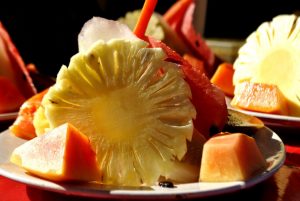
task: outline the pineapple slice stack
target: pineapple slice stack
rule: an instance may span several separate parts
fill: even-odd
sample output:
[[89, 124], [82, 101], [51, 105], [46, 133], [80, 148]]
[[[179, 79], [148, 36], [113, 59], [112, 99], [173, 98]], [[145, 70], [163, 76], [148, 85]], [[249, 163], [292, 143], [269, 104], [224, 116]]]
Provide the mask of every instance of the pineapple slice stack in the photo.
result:
[[273, 84], [278, 86], [278, 87], [288, 101], [289, 114], [295, 116], [300, 116], [300, 18], [294, 15], [280, 15], [273, 18], [272, 22], [265, 22], [260, 25], [257, 30], [250, 35], [247, 39], [245, 45], [240, 48], [238, 57], [234, 64], [235, 74], [234, 72], [233, 80], [234, 86], [244, 81], [249, 81], [259, 83]]
[[[97, 40], [84, 43], [84, 39], [92, 37], [80, 35], [80, 41], [81, 47], [79, 53], [73, 56], [68, 67], [64, 66], [59, 71], [56, 83], [45, 96], [42, 102], [42, 107], [34, 121], [35, 126], [42, 130], [50, 130], [67, 122], [72, 124], [88, 137], [96, 153], [100, 169], [103, 173], [102, 182], [106, 184], [135, 186], [144, 185], [153, 185], [162, 177], [166, 177], [176, 168], [176, 164], [184, 157], [187, 151], [187, 140], [192, 140], [193, 128], [192, 120], [196, 115], [195, 109], [190, 100], [191, 94], [188, 84], [184, 81], [182, 73], [176, 64], [164, 61], [165, 53], [161, 48], [147, 48], [147, 42], [137, 39], [129, 39], [113, 36], [118, 39]], [[110, 26], [120, 26], [101, 18], [101, 22]], [[83, 32], [89, 34], [89, 28]], [[122, 30], [120, 35], [125, 34]]]

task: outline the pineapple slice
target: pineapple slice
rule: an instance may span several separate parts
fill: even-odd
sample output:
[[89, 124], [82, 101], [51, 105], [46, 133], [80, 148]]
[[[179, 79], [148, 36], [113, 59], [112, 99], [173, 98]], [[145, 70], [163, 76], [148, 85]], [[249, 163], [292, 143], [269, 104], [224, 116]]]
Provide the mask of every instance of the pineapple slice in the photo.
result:
[[260, 25], [257, 30], [248, 37], [245, 44], [240, 48], [238, 57], [234, 63], [235, 72], [233, 78], [234, 86], [244, 81], [247, 81], [277, 85], [289, 102], [289, 114], [295, 116], [300, 116], [300, 56], [300, 18], [294, 15], [280, 15], [273, 18], [272, 22], [265, 22]]
[[[102, 182], [106, 184], [135, 186], [144, 185], [152, 185], [156, 183], [160, 176], [166, 176], [176, 168], [176, 161], [181, 160], [187, 151], [187, 140], [191, 140], [193, 131], [192, 119], [196, 116], [195, 108], [190, 101], [191, 93], [188, 84], [184, 81], [182, 73], [176, 64], [164, 61], [165, 54], [161, 48], [146, 48], [148, 44], [140, 40], [113, 39], [106, 42], [99, 40], [92, 45], [89, 51], [82, 51], [72, 57], [68, 69], [65, 65], [59, 71], [56, 84], [51, 87], [43, 100], [42, 105], [45, 111], [45, 116], [49, 123], [50, 130], [66, 122], [71, 123], [83, 133], [88, 136], [95, 151], [100, 168], [103, 173]], [[39, 123], [38, 117], [34, 122]]]

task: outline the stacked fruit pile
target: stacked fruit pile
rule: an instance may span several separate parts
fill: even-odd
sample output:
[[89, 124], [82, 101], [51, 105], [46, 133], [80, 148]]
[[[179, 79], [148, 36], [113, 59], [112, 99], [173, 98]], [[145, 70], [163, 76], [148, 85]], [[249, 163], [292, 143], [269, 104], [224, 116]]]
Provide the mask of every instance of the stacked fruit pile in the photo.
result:
[[[170, 180], [174, 182], [192, 182], [199, 181], [199, 175], [203, 175], [201, 180], [216, 181], [209, 167], [218, 166], [215, 158], [238, 155], [235, 148], [244, 145], [255, 154], [247, 156], [255, 160], [246, 160], [242, 157], [238, 157], [233, 166], [222, 165], [221, 171], [230, 174], [238, 169], [243, 169], [240, 175], [218, 177], [219, 181], [242, 180], [248, 179], [259, 169], [264, 169], [266, 164], [252, 138], [243, 134], [234, 135], [222, 134], [217, 135], [226, 142], [228, 150], [222, 153], [210, 151], [223, 149], [223, 147], [212, 146], [220, 141], [210, 141], [203, 153], [208, 153], [208, 157], [201, 161], [203, 145], [209, 137], [221, 131], [227, 121], [227, 110], [224, 93], [210, 82], [206, 74], [200, 69], [192, 65], [164, 43], [144, 34], [156, 3], [152, 0], [147, 0], [134, 32], [120, 22], [95, 17], [85, 23], [78, 37], [79, 52], [72, 57], [68, 66], [62, 66], [57, 76], [56, 83], [48, 89], [29, 99], [20, 110], [19, 116], [10, 129], [15, 135], [31, 140], [15, 149], [12, 154], [11, 161], [38, 176], [56, 181], [76, 180], [97, 181], [106, 184], [135, 186], [144, 185], [153, 185], [162, 180]], [[197, 51], [205, 60], [205, 66], [210, 65], [210, 60], [204, 56], [212, 53], [204, 51], [208, 46], [201, 45]], [[252, 162], [240, 167], [239, 160]], [[208, 168], [200, 170], [200, 164], [206, 164]], [[199, 44], [204, 44], [201, 38], [196, 37]], [[27, 112], [26, 103], [33, 109]], [[206, 160], [216, 162], [208, 164]]]

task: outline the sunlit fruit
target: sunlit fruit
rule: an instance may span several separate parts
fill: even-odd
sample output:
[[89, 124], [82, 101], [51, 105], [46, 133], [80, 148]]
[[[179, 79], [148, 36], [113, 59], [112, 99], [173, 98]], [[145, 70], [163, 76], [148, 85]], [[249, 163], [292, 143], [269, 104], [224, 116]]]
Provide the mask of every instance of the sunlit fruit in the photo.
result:
[[68, 67], [63, 66], [58, 73], [56, 84], [49, 89], [42, 102], [45, 112], [45, 116], [49, 122], [50, 130], [64, 123], [68, 122], [72, 124], [85, 134], [91, 141], [92, 147], [96, 151], [99, 167], [103, 171], [102, 182], [107, 184], [124, 185], [151, 185], [158, 181], [159, 176], [163, 176], [174, 168], [174, 159], [181, 160], [187, 151], [186, 141], [191, 140], [193, 132], [193, 125], [192, 121], [196, 114], [194, 107], [190, 101], [191, 93], [188, 85], [184, 80], [181, 72], [177, 65], [164, 61], [165, 55], [160, 48], [147, 48], [147, 43], [140, 40], [127, 40], [121, 39], [105, 42], [99, 39], [88, 51], [79, 53], [72, 57]]
[[10, 160], [15, 164], [25, 169], [30, 173], [49, 180], [56, 181], [99, 181], [101, 177], [101, 172], [98, 167], [98, 164], [96, 160], [96, 155], [91, 146], [88, 138], [73, 126], [70, 124], [66, 123], [43, 135], [26, 142], [15, 149], [12, 154]]
[[257, 30], [248, 37], [244, 46], [239, 50], [238, 57], [234, 64], [235, 72], [233, 78], [234, 86], [244, 81], [248, 81], [258, 83], [272, 84], [276, 85], [286, 98], [287, 98], [290, 115], [296, 116], [300, 116], [300, 83], [299, 79], [300, 75], [300, 31], [299, 33], [300, 26], [299, 22], [300, 18], [295, 15], [280, 15], [273, 18], [272, 22], [265, 22], [260, 25]]
[[245, 181], [259, 173], [265, 170], [267, 163], [257, 145], [254, 138], [242, 133], [222, 133], [211, 138], [204, 144], [203, 151], [200, 174], [200, 181], [205, 182], [218, 182], [241, 181]]

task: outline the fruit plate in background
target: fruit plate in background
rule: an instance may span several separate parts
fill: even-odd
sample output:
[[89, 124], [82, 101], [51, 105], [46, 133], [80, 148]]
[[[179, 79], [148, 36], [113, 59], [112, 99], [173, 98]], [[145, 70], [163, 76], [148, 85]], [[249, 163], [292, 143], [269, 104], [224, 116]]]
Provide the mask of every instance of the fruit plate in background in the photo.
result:
[[226, 99], [227, 107], [232, 110], [244, 113], [248, 115], [254, 116], [257, 117], [263, 121], [265, 125], [273, 129], [274, 128], [291, 128], [295, 129], [300, 128], [300, 117], [289, 116], [283, 115], [270, 114], [257, 112], [252, 111], [248, 111], [240, 109], [234, 108], [230, 105], [231, 99], [232, 98], [226, 97]]
[[243, 189], [248, 188], [269, 178], [283, 165], [285, 158], [285, 150], [283, 142], [275, 132], [266, 127], [262, 128], [257, 130], [253, 135], [257, 143], [268, 163], [268, 168], [262, 173], [252, 178], [245, 182], [235, 182], [211, 183], [199, 182], [183, 184], [175, 184], [174, 188], [164, 188], [159, 186], [141, 187], [121, 187], [102, 185], [94, 183], [69, 183], [65, 184], [53, 182], [36, 177], [26, 173], [26, 171], [9, 162], [9, 158], [15, 147], [25, 142], [25, 141], [12, 135], [8, 129], [0, 134], [0, 175], [4, 176], [11, 179], [37, 188], [64, 194], [82, 196], [86, 197], [101, 198], [143, 199], [152, 198], [176, 198], [180, 197], [189, 198], [197, 198], [223, 194], [236, 191]]
[[17, 117], [18, 113], [19, 112], [13, 112], [9, 113], [0, 113], [0, 123], [2, 121], [13, 120]]
[[13, 112], [9, 113], [0, 113], [0, 132], [6, 130], [11, 124], [12, 126], [12, 124], [16, 118], [18, 114], [18, 112]]

